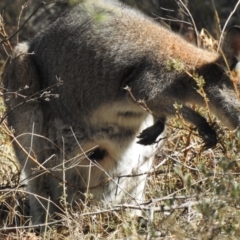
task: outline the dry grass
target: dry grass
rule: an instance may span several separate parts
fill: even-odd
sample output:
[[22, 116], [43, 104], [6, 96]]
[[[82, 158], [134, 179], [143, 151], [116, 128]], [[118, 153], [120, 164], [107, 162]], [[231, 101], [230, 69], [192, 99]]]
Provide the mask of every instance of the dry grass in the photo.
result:
[[19, 235], [27, 239], [122, 239], [126, 238], [137, 239], [240, 239], [240, 204], [239, 200], [240, 192], [239, 178], [240, 170], [238, 151], [240, 143], [240, 138], [217, 123], [215, 125], [219, 138], [219, 142], [215, 148], [203, 151], [201, 140], [194, 131], [187, 130], [181, 119], [174, 119], [168, 123], [169, 127], [167, 140], [164, 147], [156, 158], [153, 170], [149, 175], [146, 190], [146, 202], [142, 205], [145, 219], [140, 223], [131, 217], [128, 208], [137, 208], [137, 206], [119, 206], [102, 208], [86, 205], [84, 210], [74, 211], [67, 207], [63, 210], [63, 214], [59, 215], [59, 220], [52, 223], [43, 234], [37, 236], [27, 227], [29, 222], [27, 215], [28, 209], [23, 187], [10, 189], [11, 185], [15, 185], [15, 177], [16, 172], [12, 165], [3, 164], [1, 170], [4, 177], [1, 181], [3, 187], [0, 191], [1, 213], [0, 233], [10, 239], [19, 239]]
[[[9, 138], [11, 132], [3, 121], [0, 127], [0, 239], [132, 239], [240, 239], [240, 164], [239, 159], [240, 135], [230, 131], [222, 126], [206, 109], [196, 109], [211, 122], [218, 135], [218, 145], [212, 149], [205, 150], [201, 139], [192, 127], [187, 125], [179, 116], [168, 122], [168, 130], [165, 144], [157, 156], [152, 170], [148, 175], [148, 180], [146, 188], [146, 202], [141, 207], [144, 213], [144, 218], [139, 221], [132, 218], [129, 209], [140, 207], [126, 205], [102, 208], [95, 206], [91, 206], [91, 198], [87, 199], [84, 209], [79, 211], [73, 210], [63, 202], [63, 214], [59, 215], [57, 220], [53, 221], [41, 234], [34, 233], [33, 229], [28, 227], [29, 223], [27, 197], [24, 186], [19, 181], [19, 169], [14, 157]], [[1, 100], [0, 105], [0, 111], [4, 116], [4, 106]]]

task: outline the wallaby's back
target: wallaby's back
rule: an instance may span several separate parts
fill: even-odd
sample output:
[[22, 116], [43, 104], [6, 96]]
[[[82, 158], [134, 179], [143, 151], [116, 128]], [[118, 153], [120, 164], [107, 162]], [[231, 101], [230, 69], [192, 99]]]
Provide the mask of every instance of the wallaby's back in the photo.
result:
[[[154, 63], [158, 63], [158, 69], [155, 69], [156, 73], [160, 79], [164, 79], [159, 84], [160, 89], [152, 89], [151, 82], [148, 87], [143, 82], [142, 91], [148, 91], [153, 95], [170, 85], [174, 75], [180, 73], [168, 73], [167, 69], [169, 58], [178, 59], [183, 62], [186, 66], [192, 68], [207, 63], [216, 59], [215, 55], [199, 49], [187, 43], [178, 36], [161, 27], [141, 14], [115, 1], [94, 1], [87, 1], [84, 7], [79, 5], [68, 15], [59, 19], [49, 28], [44, 32], [35, 38], [30, 44], [29, 52], [34, 52], [32, 58], [38, 69], [41, 77], [41, 89], [51, 86], [57, 83], [57, 77], [63, 81], [63, 87], [58, 89], [60, 98], [50, 102], [54, 104], [54, 111], [59, 112], [55, 105], [65, 106], [71, 120], [74, 118], [78, 122], [77, 114], [89, 114], [100, 105], [107, 104], [111, 101], [128, 101], [128, 95], [127, 91], [123, 89], [126, 85], [130, 84], [134, 74], [141, 74], [132, 70], [138, 68], [152, 68]], [[145, 93], [143, 92], [142, 97], [145, 97]], [[148, 80], [156, 81], [155, 79]]]

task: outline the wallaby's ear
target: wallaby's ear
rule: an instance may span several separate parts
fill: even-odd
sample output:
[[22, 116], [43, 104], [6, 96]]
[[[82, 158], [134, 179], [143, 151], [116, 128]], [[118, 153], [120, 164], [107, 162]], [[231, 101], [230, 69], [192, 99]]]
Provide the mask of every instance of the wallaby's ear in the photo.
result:
[[233, 70], [238, 62], [240, 61], [240, 26], [232, 26], [225, 34], [225, 36], [222, 45], [223, 54], [224, 54], [226, 58], [230, 68], [230, 70]]

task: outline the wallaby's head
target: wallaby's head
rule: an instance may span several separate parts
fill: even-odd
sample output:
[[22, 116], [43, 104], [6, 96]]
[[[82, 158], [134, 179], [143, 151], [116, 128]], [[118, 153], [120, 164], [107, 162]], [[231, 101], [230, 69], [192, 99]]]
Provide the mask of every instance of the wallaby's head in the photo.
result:
[[[239, 127], [240, 119], [239, 115], [240, 107], [239, 95], [240, 85], [239, 81], [240, 77], [240, 26], [233, 26], [226, 32], [223, 41], [221, 45], [221, 51], [219, 59], [215, 62], [212, 62], [201, 67], [200, 68], [200, 75], [206, 80], [204, 90], [206, 91], [209, 101], [208, 103], [212, 112], [227, 126], [231, 129], [235, 129]], [[212, 79], [209, 82], [208, 79]]]

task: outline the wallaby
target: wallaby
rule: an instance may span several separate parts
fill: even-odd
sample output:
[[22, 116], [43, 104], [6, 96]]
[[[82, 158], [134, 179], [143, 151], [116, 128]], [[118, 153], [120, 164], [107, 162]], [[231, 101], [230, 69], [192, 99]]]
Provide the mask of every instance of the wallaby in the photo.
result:
[[[14, 131], [15, 138], [14, 145], [17, 156], [28, 181], [30, 208], [33, 224], [43, 223], [50, 217], [45, 215], [60, 211], [63, 192], [63, 182], [66, 189], [67, 201], [71, 204], [77, 201], [85, 201], [92, 195], [92, 202], [100, 205], [135, 202], [140, 203], [144, 200], [143, 196], [147, 173], [151, 168], [156, 148], [155, 139], [163, 132], [166, 119], [176, 114], [175, 103], [183, 105], [178, 111], [185, 120], [195, 125], [208, 147], [214, 146], [217, 140], [216, 134], [204, 118], [186, 105], [189, 103], [204, 106], [206, 102], [199, 92], [195, 76], [204, 77], [205, 83], [203, 87], [207, 97], [210, 110], [229, 128], [236, 129], [240, 124], [239, 102], [234, 90], [234, 85], [222, 66], [222, 58], [216, 54], [197, 48], [142, 14], [114, 0], [86, 0], [64, 15], [30, 41], [17, 45], [12, 56], [8, 61], [2, 75], [5, 92], [5, 102], [8, 108], [8, 120]], [[183, 67], [176, 68], [168, 66], [175, 60]], [[142, 144], [136, 143], [138, 135]], [[137, 102], [141, 100], [146, 109]], [[230, 45], [239, 39], [232, 40]]]

